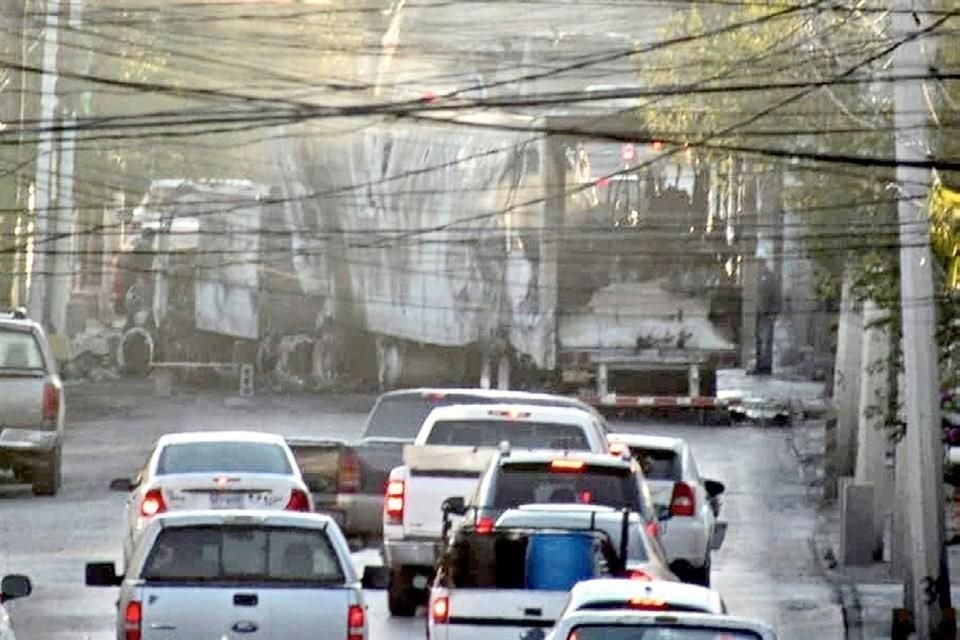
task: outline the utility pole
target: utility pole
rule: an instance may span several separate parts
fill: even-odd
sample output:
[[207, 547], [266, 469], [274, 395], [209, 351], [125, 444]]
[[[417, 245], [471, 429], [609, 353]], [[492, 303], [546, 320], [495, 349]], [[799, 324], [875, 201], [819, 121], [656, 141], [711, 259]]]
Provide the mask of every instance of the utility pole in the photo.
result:
[[53, 226], [50, 216], [54, 200], [55, 176], [58, 164], [55, 155], [55, 138], [53, 129], [57, 115], [57, 88], [59, 76], [59, 0], [46, 0], [44, 11], [44, 27], [42, 63], [40, 121], [36, 158], [36, 178], [35, 219], [33, 247], [33, 258], [29, 294], [29, 313], [32, 318], [45, 323], [47, 319], [47, 278], [48, 266], [47, 255], [51, 250], [51, 241]]
[[[907, 483], [908, 534], [907, 575], [905, 579], [905, 607], [911, 612], [917, 639], [924, 640], [938, 639], [943, 616], [943, 597], [949, 603], [949, 577], [942, 574], [943, 540], [943, 453], [937, 420], [938, 376], [935, 337], [935, 308], [929, 230], [929, 223], [923, 203], [927, 194], [928, 171], [899, 164], [897, 170], [899, 191], [900, 266], [904, 364], [906, 429], [904, 450], [909, 477], [897, 479]], [[927, 125], [922, 80], [898, 80], [894, 85], [897, 162], [924, 161], [928, 157], [924, 129]], [[893, 70], [896, 75], [916, 74], [926, 67], [918, 33], [922, 28], [912, 0], [896, 0], [893, 4], [893, 35], [901, 45], [894, 53]]]

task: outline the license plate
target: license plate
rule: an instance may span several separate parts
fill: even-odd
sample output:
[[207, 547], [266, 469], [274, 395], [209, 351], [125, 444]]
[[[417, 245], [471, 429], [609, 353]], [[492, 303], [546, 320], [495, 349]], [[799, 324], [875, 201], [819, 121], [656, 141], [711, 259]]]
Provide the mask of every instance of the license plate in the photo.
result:
[[224, 509], [243, 508], [245, 503], [243, 494], [210, 494], [210, 509]]

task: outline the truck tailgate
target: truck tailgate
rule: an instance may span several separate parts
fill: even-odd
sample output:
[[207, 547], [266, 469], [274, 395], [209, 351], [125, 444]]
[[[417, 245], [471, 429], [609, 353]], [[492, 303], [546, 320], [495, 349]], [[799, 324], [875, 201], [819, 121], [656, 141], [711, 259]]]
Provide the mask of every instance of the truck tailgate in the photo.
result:
[[457, 640], [482, 637], [486, 640], [516, 640], [531, 629], [541, 629], [546, 633], [559, 616], [569, 595], [566, 591], [524, 590], [459, 589], [449, 592], [450, 620], [448, 625], [438, 626], [438, 640]]
[[297, 462], [304, 480], [311, 492], [321, 496], [325, 494], [332, 495], [337, 492], [339, 485], [340, 461], [342, 453], [346, 445], [341, 442], [333, 440], [322, 440], [288, 439], [287, 442], [291, 449]]
[[360, 492], [366, 494], [376, 494], [382, 496], [386, 487], [390, 471], [403, 463], [403, 453], [404, 445], [410, 441], [395, 440], [376, 440], [372, 439], [363, 441], [354, 449], [359, 459], [360, 471]]
[[406, 445], [403, 452], [404, 464], [408, 467], [409, 475], [405, 489], [404, 533], [409, 536], [439, 538], [442, 532], [442, 504], [448, 497], [462, 497], [466, 502], [473, 496], [481, 474], [495, 454], [496, 449], [456, 446], [444, 446], [428, 445], [422, 446]]
[[317, 630], [322, 628], [324, 637], [347, 638], [347, 610], [351, 602], [351, 590], [344, 588], [326, 588], [259, 586], [159, 586], [147, 585], [143, 591], [143, 613], [142, 640], [180, 640], [184, 638], [198, 638], [268, 640], [311, 640], [317, 637]]
[[20, 428], [36, 428], [41, 425], [43, 417], [43, 396], [46, 379], [44, 375], [13, 375], [0, 373], [0, 429], [5, 427]]

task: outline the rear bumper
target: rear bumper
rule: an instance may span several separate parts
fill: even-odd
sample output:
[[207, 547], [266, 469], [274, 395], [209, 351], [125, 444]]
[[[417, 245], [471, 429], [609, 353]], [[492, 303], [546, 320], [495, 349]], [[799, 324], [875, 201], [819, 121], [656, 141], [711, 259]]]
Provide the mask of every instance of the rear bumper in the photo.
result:
[[385, 540], [383, 546], [385, 560], [387, 565], [392, 568], [408, 566], [432, 567], [440, 553], [440, 543], [436, 540]]
[[55, 452], [59, 448], [62, 435], [60, 431], [32, 429], [2, 428], [0, 432], [0, 460], [10, 464], [18, 464], [26, 466], [37, 466], [45, 463], [46, 456]]
[[450, 624], [440, 624], [430, 623], [428, 629], [428, 640], [475, 640], [480, 637], [486, 640], [543, 640], [553, 627], [553, 621], [532, 621], [527, 624], [493, 619], [475, 624], [457, 622]]

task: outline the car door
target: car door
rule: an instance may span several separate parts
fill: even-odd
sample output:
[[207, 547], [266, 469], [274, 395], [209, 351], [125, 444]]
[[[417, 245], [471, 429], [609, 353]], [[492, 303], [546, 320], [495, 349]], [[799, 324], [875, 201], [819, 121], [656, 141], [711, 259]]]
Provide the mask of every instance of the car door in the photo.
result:
[[683, 460], [685, 481], [695, 488], [698, 520], [704, 530], [708, 546], [712, 540], [715, 527], [715, 518], [705, 486], [691, 451], [688, 447], [684, 452]]

